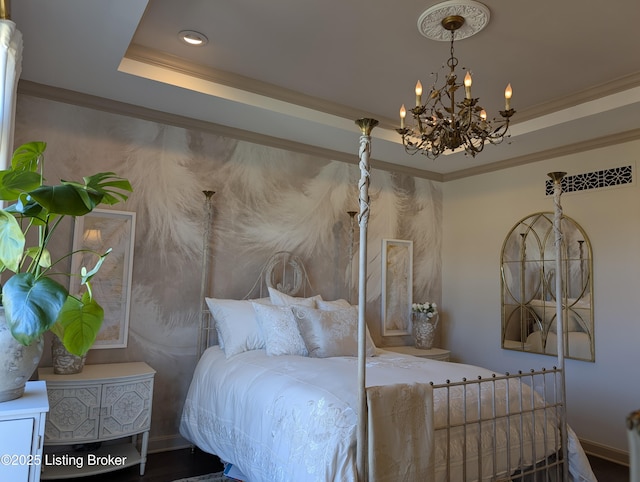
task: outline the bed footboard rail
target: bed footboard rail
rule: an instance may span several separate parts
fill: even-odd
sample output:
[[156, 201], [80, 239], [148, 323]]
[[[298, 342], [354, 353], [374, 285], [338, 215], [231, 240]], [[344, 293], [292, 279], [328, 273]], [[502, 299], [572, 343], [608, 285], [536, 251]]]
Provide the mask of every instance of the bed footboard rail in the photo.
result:
[[556, 368], [515, 374], [495, 375], [490, 378], [464, 379], [460, 381], [432, 385], [437, 408], [434, 415], [434, 430], [436, 453], [436, 480], [485, 481], [562, 481], [565, 461], [561, 448], [567, 445], [563, 438], [562, 424], [566, 423], [564, 402], [561, 398], [562, 371]]

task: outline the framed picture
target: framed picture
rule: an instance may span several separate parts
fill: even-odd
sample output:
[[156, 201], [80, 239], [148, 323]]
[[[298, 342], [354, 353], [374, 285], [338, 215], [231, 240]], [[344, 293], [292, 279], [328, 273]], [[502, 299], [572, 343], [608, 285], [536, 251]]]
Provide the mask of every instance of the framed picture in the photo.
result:
[[[104, 321], [92, 348], [123, 348], [127, 346], [130, 304], [133, 251], [135, 236], [135, 213], [119, 211], [96, 209], [87, 215], [76, 218], [73, 241], [73, 251], [88, 250], [103, 254], [110, 248], [113, 249], [106, 258], [99, 271], [93, 278], [91, 284], [93, 295], [104, 310]], [[93, 253], [80, 251], [72, 256], [72, 273], [79, 273], [82, 266], [90, 270], [94, 267], [98, 258]], [[81, 292], [80, 279], [72, 275], [70, 282], [70, 294], [77, 295]]]
[[390, 239], [382, 239], [382, 288], [381, 292], [382, 336], [411, 335], [412, 276], [413, 270], [413, 241]]

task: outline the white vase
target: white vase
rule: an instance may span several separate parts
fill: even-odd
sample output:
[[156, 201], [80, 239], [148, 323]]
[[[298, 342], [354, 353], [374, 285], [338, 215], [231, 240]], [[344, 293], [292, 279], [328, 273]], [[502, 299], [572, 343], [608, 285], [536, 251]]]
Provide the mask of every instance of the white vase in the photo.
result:
[[19, 398], [24, 394], [25, 385], [37, 368], [42, 356], [44, 343], [42, 338], [36, 342], [28, 346], [24, 346], [17, 341], [12, 335], [5, 321], [5, 317], [4, 308], [0, 307], [0, 402], [8, 401]]
[[435, 335], [439, 317], [436, 315], [430, 318], [428, 317], [426, 313], [416, 312], [418, 313], [412, 313], [412, 332], [414, 339], [416, 348], [423, 349], [432, 349]]

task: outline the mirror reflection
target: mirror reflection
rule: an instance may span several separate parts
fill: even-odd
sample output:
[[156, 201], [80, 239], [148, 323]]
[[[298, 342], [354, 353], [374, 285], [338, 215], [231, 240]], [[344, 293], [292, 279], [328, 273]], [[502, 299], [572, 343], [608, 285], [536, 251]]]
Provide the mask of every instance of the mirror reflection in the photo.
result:
[[556, 319], [557, 315], [556, 276], [561, 276], [560, 302], [564, 331], [564, 349], [566, 358], [595, 361], [594, 340], [592, 259], [591, 245], [583, 229], [571, 218], [563, 216], [561, 220], [561, 229], [563, 236], [561, 247], [561, 273], [556, 273], [556, 252], [553, 230], [553, 212], [541, 212], [526, 217], [515, 225], [505, 239], [501, 253], [502, 313], [502, 348], [552, 355], [557, 355]]

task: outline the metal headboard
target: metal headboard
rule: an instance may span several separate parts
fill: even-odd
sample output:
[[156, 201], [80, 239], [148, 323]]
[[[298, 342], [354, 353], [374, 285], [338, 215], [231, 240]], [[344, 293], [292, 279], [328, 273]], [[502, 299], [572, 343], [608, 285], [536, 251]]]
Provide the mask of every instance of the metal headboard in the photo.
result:
[[[288, 251], [279, 251], [272, 255], [263, 266], [258, 277], [251, 288], [241, 300], [247, 300], [269, 296], [268, 289], [270, 287], [290, 296], [300, 296], [305, 297], [313, 291], [305, 266], [300, 257]], [[211, 345], [217, 343], [217, 333], [215, 329], [215, 322], [212, 315], [205, 305], [202, 312], [200, 329], [198, 333], [197, 352], [198, 358]]]
[[258, 297], [268, 296], [268, 292], [264, 292], [263, 287], [272, 288], [291, 296], [306, 296], [308, 287], [310, 293], [312, 288], [303, 262], [298, 256], [286, 251], [279, 251], [274, 254], [267, 260], [254, 284], [247, 294], [243, 299], [249, 299], [257, 293]]

